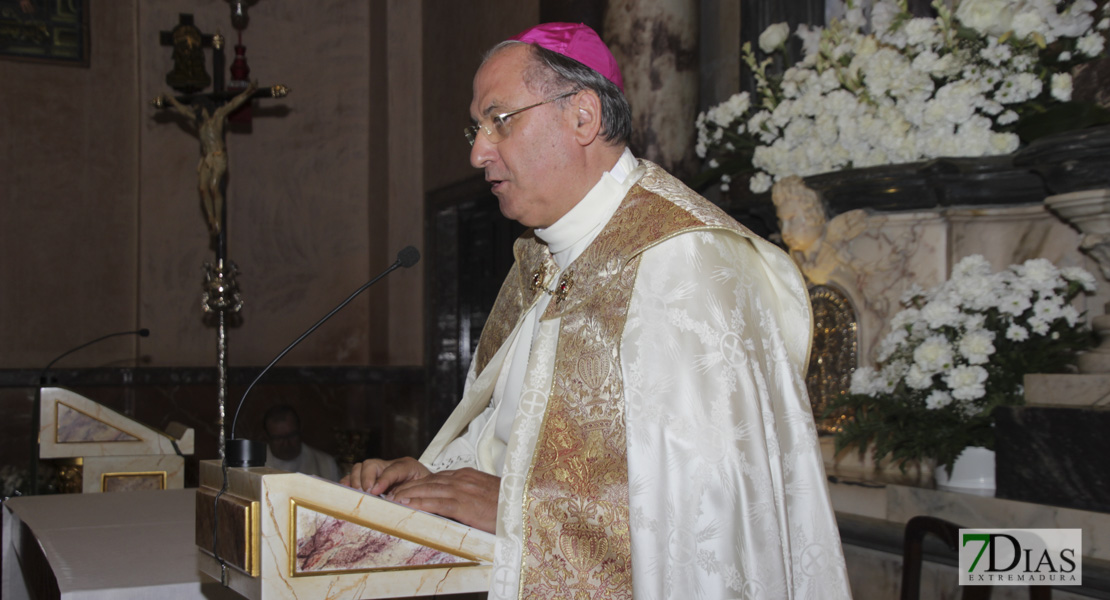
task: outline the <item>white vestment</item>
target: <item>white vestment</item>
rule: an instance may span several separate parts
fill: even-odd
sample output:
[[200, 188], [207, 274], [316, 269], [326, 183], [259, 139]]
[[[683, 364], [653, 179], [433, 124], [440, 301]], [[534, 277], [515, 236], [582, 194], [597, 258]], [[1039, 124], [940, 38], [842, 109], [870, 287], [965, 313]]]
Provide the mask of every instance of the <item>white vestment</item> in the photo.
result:
[[434, 470], [470, 466], [501, 476], [495, 563], [490, 598], [518, 598], [521, 594], [521, 563], [526, 542], [521, 509], [553, 383], [560, 340], [560, 318], [542, 318], [565, 272], [573, 269], [559, 257], [571, 247], [571, 263], [596, 238], [626, 194], [648, 194], [671, 201], [686, 213], [715, 225], [685, 229], [654, 241], [641, 253], [618, 347], [627, 453], [628, 527], [631, 535], [632, 595], [625, 590], [596, 597], [675, 598], [849, 598], [850, 593], [835, 519], [828, 496], [822, 460], [804, 382], [813, 321], [805, 285], [793, 262], [779, 249], [751, 234], [650, 162], [629, 170], [628, 154], [567, 217], [589, 216], [572, 229], [584, 234], [560, 238], [562, 221], [555, 225], [554, 264], [542, 281], [545, 289], [514, 323], [486, 323], [511, 330], [480, 370], [472, 367], [462, 401], [421, 459]]
[[302, 443], [300, 453], [293, 460], [283, 460], [274, 456], [267, 446], [267, 455], [266, 466], [280, 470], [318, 476], [331, 481], [338, 481], [340, 476], [337, 462], [335, 458], [324, 452]]

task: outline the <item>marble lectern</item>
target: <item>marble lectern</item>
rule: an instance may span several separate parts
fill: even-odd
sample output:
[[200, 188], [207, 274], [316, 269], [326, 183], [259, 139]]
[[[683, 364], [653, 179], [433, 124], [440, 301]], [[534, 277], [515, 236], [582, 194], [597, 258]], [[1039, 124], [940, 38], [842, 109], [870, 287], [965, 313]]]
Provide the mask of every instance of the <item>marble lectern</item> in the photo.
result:
[[63, 483], [72, 482], [72, 491], [102, 492], [175, 489], [184, 487], [184, 456], [194, 453], [194, 430], [178, 423], [172, 423], [163, 431], [149, 427], [74, 392], [61, 388], [41, 388], [39, 440], [39, 458], [44, 459], [69, 459], [67, 468], [61, 470]]
[[196, 540], [200, 570], [250, 600], [323, 598], [352, 600], [420, 596], [484, 591], [489, 590], [495, 539], [493, 535], [432, 514], [421, 512], [320, 478], [263, 467], [227, 469], [226, 483], [220, 461], [202, 461], [196, 500]]

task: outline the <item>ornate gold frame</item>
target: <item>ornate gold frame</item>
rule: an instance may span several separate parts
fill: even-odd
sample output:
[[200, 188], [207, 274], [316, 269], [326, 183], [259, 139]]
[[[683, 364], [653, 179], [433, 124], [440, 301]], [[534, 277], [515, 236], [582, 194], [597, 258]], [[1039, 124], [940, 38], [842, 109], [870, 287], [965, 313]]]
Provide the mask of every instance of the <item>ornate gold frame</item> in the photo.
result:
[[[450, 569], [482, 566], [480, 557], [455, 548], [450, 548], [439, 544], [417, 540], [392, 528], [379, 526], [360, 519], [354, 519], [311, 503], [290, 498], [288, 539], [287, 544], [289, 560], [288, 572], [291, 577], [308, 577], [326, 575], [367, 573], [435, 569]], [[428, 547], [461, 558], [471, 561], [454, 563], [392, 567], [376, 567], [357, 569], [340, 569], [315, 572], [298, 572], [296, 568], [297, 528], [297, 511], [299, 506], [339, 520], [348, 522], [416, 544]]]
[[106, 472], [101, 474], [101, 479], [100, 492], [107, 492], [107, 486], [109, 478], [141, 477], [160, 476], [160, 489], [165, 490], [167, 485], [168, 475], [166, 471], [144, 471], [142, 472]]

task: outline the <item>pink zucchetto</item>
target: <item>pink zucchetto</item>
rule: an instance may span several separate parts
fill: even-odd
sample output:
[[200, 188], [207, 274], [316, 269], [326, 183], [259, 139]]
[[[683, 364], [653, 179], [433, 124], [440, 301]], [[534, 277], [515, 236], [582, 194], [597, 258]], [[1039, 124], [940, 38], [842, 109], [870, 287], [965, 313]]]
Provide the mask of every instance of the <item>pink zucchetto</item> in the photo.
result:
[[566, 23], [544, 23], [528, 29], [509, 39], [536, 45], [575, 60], [596, 71], [614, 84], [624, 93], [623, 81], [618, 64], [609, 49], [594, 30], [584, 24]]

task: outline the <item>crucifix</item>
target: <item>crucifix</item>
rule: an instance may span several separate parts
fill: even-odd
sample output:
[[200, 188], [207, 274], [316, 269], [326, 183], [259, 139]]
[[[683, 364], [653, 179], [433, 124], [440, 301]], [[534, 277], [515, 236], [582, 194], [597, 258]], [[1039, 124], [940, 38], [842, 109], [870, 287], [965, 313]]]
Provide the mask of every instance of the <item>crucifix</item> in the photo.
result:
[[[180, 14], [178, 24], [172, 31], [160, 33], [162, 46], [173, 46], [174, 69], [166, 75], [166, 83], [180, 95], [160, 95], [152, 101], [154, 108], [171, 110], [186, 119], [195, 130], [200, 143], [201, 155], [197, 170], [199, 190], [210, 234], [215, 242], [216, 262], [204, 262], [205, 276], [202, 308], [206, 314], [215, 315], [217, 324], [217, 349], [219, 456], [224, 460], [226, 443], [225, 418], [228, 387], [227, 342], [227, 327], [229, 317], [238, 313], [242, 306], [237, 281], [237, 266], [227, 258], [227, 237], [225, 196], [228, 161], [224, 139], [227, 120], [250, 106], [250, 102], [259, 98], [282, 98], [290, 91], [282, 84], [259, 89], [257, 82], [249, 82], [244, 89], [229, 91], [224, 86], [224, 60], [222, 35], [203, 35], [193, 22], [192, 14]], [[212, 77], [205, 71], [204, 48], [212, 48]], [[241, 31], [247, 21], [233, 19], [234, 26]], [[214, 89], [208, 93], [201, 92], [211, 84]], [[241, 45], [237, 47], [237, 54], [242, 54]]]

